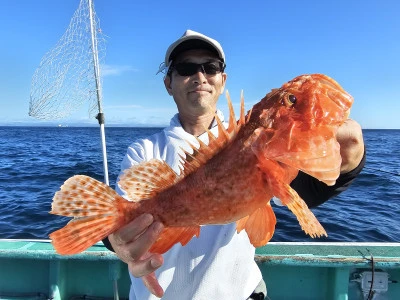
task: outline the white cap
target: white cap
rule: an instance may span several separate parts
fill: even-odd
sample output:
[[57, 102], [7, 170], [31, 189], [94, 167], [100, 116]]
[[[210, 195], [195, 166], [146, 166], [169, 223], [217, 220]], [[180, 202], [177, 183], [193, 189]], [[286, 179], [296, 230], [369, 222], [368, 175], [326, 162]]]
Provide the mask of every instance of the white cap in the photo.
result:
[[168, 69], [172, 60], [176, 57], [176, 55], [184, 51], [192, 49], [205, 49], [209, 50], [213, 52], [225, 63], [225, 55], [223, 50], [219, 42], [207, 36], [197, 32], [190, 30], [186, 30], [182, 37], [177, 40], [168, 47], [165, 57], [165, 61], [161, 64], [159, 69], [157, 73], [162, 72], [166, 69]]

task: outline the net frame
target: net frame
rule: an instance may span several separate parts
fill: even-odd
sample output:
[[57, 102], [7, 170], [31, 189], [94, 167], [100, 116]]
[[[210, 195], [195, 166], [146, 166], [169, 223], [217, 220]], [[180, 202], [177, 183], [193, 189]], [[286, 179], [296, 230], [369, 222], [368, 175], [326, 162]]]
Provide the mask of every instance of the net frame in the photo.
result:
[[35, 118], [45, 120], [52, 120], [64, 118], [68, 116], [79, 108], [84, 102], [88, 102], [89, 106], [89, 116], [93, 117], [101, 104], [102, 98], [100, 69], [94, 72], [94, 66], [104, 62], [106, 43], [106, 37], [102, 32], [99, 19], [95, 14], [93, 2], [90, 0], [81, 0], [78, 8], [75, 12], [68, 27], [63, 35], [53, 48], [44, 55], [32, 78], [30, 94], [29, 115]]
[[99, 123], [100, 129], [103, 160], [104, 182], [109, 186], [107, 159], [104, 123], [104, 114], [102, 108], [102, 86], [100, 68], [100, 63], [104, 61], [106, 40], [100, 26], [100, 21], [95, 12], [93, 0], [81, 0], [64, 34], [54, 47], [43, 56], [38, 67], [33, 74], [30, 93], [29, 115], [35, 118], [43, 120], [52, 120], [65, 118], [78, 109], [84, 102], [88, 103], [89, 117], [95, 116]]

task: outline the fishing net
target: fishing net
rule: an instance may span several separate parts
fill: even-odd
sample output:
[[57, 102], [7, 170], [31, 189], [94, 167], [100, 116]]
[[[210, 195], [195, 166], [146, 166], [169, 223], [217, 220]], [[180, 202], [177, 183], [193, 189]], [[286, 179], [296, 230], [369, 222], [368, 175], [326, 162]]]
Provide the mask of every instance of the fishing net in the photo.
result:
[[99, 64], [104, 60], [105, 52], [105, 37], [100, 28], [100, 24], [99, 20], [95, 14], [92, 1], [85, 0], [81, 0], [78, 8], [75, 12], [65, 33], [57, 43], [42, 59], [39, 66], [34, 73], [31, 85], [29, 109], [29, 115], [39, 119], [59, 119], [67, 116], [77, 109], [86, 101], [89, 103], [89, 115], [94, 116], [97, 108], [101, 108], [101, 90], [100, 73]]

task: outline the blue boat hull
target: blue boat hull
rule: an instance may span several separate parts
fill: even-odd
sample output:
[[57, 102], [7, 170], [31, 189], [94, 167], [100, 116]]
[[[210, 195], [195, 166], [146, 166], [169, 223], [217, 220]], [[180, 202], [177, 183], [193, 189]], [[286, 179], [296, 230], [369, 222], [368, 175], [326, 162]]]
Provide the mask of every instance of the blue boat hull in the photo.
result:
[[[270, 243], [265, 246], [257, 249], [255, 259], [261, 270], [268, 289], [268, 298], [273, 299], [308, 299], [327, 299], [366, 299], [366, 294], [373, 292], [376, 299], [400, 299], [400, 243]], [[48, 240], [0, 240], [0, 299], [114, 299], [128, 299], [130, 283], [127, 266], [103, 246], [99, 244], [78, 255], [70, 256], [61, 256], [57, 254]]]

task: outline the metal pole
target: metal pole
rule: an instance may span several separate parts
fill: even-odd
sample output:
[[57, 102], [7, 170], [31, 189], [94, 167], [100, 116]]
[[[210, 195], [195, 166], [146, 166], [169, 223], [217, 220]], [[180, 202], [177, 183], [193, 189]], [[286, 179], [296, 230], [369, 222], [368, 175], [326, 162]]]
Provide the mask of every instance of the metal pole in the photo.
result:
[[90, 25], [92, 45], [92, 49], [94, 66], [95, 81], [96, 85], [96, 90], [98, 106], [99, 113], [96, 118], [98, 120], [100, 127], [101, 143], [102, 147], [103, 161], [104, 182], [109, 186], [108, 169], [107, 158], [105, 136], [104, 119], [104, 115], [102, 109], [102, 98], [100, 76], [100, 69], [99, 65], [97, 44], [96, 33], [94, 21], [93, 11], [93, 4], [92, 0], [88, 0], [89, 9]]
[[[104, 115], [102, 109], [102, 100], [100, 76], [100, 71], [98, 58], [98, 54], [96, 34], [95, 25], [94, 27], [93, 5], [92, 0], [88, 0], [90, 21], [90, 25], [92, 45], [92, 49], [94, 65], [94, 70], [96, 86], [96, 91], [98, 104], [98, 108], [99, 112], [96, 118], [98, 120], [100, 127], [101, 143], [102, 147], [103, 161], [104, 183], [109, 185], [107, 156], [106, 147], [104, 121]], [[113, 279], [114, 300], [119, 300], [117, 280]]]

